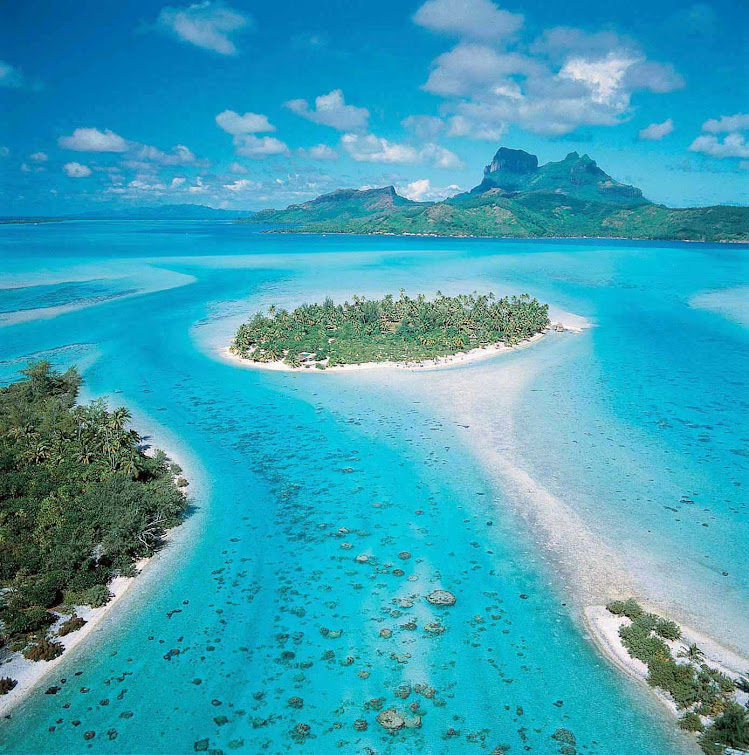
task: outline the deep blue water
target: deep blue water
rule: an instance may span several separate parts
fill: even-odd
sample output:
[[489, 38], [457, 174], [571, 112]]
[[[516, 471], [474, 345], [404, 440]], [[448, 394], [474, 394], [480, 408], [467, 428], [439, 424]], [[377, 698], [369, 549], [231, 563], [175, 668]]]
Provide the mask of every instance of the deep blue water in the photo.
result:
[[[528, 376], [509, 409], [489, 392], [480, 396], [482, 414], [498, 425], [511, 412], [513, 462], [579, 514], [594, 535], [619, 552], [646, 596], [746, 653], [749, 600], [746, 391], [747, 331], [723, 314], [689, 307], [690, 298], [703, 291], [732, 289], [746, 282], [748, 247], [589, 241], [492, 241], [435, 239], [282, 236], [222, 223], [77, 222], [0, 228], [0, 289], [0, 313], [74, 304], [78, 309], [0, 328], [0, 381], [11, 381], [29, 358], [47, 358], [60, 367], [79, 364], [88, 396], [106, 395], [135, 409], [135, 426], [185, 461], [196, 511], [104, 628], [76, 650], [48, 681], [67, 679], [57, 695], [35, 694], [0, 725], [0, 750], [11, 753], [188, 753], [203, 738], [225, 753], [330, 752], [423, 753], [560, 752], [551, 736], [559, 726], [575, 732], [577, 752], [668, 755], [692, 750], [647, 692], [611, 668], [584, 636], [575, 599], [508, 493], [497, 484], [432, 386], [481, 385], [513, 368]], [[270, 304], [396, 291], [524, 290], [596, 324], [581, 334], [556, 334], [524, 351], [446, 373], [291, 375], [238, 368], [217, 358], [216, 344], [227, 342], [240, 317]], [[379, 705], [422, 717], [421, 727], [390, 736], [374, 720]], [[436, 610], [423, 597], [438, 586], [455, 593], [457, 604]], [[308, 723], [312, 737], [299, 741], [294, 728]], [[423, 627], [436, 620], [446, 631], [430, 634]], [[359, 718], [369, 722], [364, 733], [353, 728]]]

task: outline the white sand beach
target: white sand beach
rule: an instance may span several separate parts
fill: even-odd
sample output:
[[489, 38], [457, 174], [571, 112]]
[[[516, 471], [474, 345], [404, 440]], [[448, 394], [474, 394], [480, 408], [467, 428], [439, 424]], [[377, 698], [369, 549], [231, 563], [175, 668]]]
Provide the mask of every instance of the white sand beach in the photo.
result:
[[[7, 677], [17, 681], [16, 686], [8, 693], [0, 697], [0, 716], [6, 716], [17, 706], [64, 662], [68, 660], [72, 651], [83, 643], [89, 636], [104, 629], [106, 622], [112, 617], [113, 609], [121, 603], [126, 595], [131, 595], [137, 591], [140, 586], [145, 584], [145, 574], [153, 571], [157, 564], [166, 554], [168, 549], [175, 546], [177, 540], [174, 536], [178, 529], [166, 532], [164, 547], [152, 556], [138, 561], [135, 566], [138, 573], [135, 577], [116, 577], [109, 584], [109, 590], [112, 597], [106, 605], [98, 608], [92, 608], [88, 606], [76, 606], [74, 613], [87, 622], [83, 627], [63, 637], [57, 637], [56, 633], [59, 627], [71, 614], [60, 614], [58, 620], [48, 629], [48, 636], [63, 645], [65, 650], [61, 655], [50, 661], [29, 661], [19, 652], [12, 653], [6, 658], [0, 661], [0, 677]], [[185, 476], [183, 461], [170, 453], [170, 459], [180, 464], [183, 468], [183, 473], [174, 477]], [[151, 455], [156, 449], [150, 446], [145, 453]], [[183, 494], [187, 496], [187, 491], [183, 488]]]
[[548, 329], [511, 347], [501, 343], [422, 361], [398, 362], [389, 361], [339, 365], [319, 369], [312, 363], [296, 367], [291, 367], [282, 361], [268, 362], [256, 362], [237, 355], [227, 346], [218, 346], [218, 352], [221, 358], [243, 367], [273, 371], [300, 373], [328, 373], [351, 372], [378, 369], [394, 369], [414, 371], [425, 371], [457, 367], [483, 360], [501, 353], [505, 353], [528, 347], [542, 338], [550, 330], [569, 330], [577, 333], [588, 326], [585, 319], [572, 316], [565, 321], [553, 321]]

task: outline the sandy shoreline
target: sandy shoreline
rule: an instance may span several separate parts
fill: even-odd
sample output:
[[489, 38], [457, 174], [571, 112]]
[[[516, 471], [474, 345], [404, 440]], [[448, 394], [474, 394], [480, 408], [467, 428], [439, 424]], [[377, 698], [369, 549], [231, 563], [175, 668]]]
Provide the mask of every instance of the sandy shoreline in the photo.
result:
[[[646, 686], [670, 712], [675, 718], [682, 715], [672, 698], [663, 691], [652, 687], [647, 683], [648, 671], [647, 665], [638, 659], [632, 658], [624, 647], [619, 636], [620, 627], [631, 622], [626, 617], [613, 615], [602, 605], [584, 607], [584, 619], [591, 638], [601, 653], [623, 672]], [[675, 641], [665, 641], [676, 658], [681, 649], [693, 643], [697, 645], [704, 653], [705, 662], [733, 679], [745, 674], [749, 666], [749, 660], [724, 647], [705, 635], [687, 626], [680, 624], [682, 639]], [[738, 692], [739, 699], [745, 703], [749, 697], [744, 693]], [[644, 606], [649, 610], [662, 615], [656, 610], [649, 606]]]
[[569, 322], [552, 322], [550, 327], [513, 346], [498, 344], [472, 349], [468, 351], [421, 361], [403, 362], [395, 362], [387, 361], [340, 365], [318, 369], [313, 364], [300, 367], [292, 367], [281, 361], [268, 363], [252, 361], [233, 353], [228, 345], [219, 347], [218, 352], [222, 359], [246, 368], [295, 373], [328, 373], [351, 372], [379, 369], [394, 369], [414, 371], [430, 371], [456, 367], [483, 360], [501, 353], [505, 353], [528, 347], [542, 338], [547, 333], [557, 327], [574, 332], [579, 332], [586, 326], [576, 321]]
[[[7, 659], [0, 663], [0, 677], [9, 677], [18, 683], [9, 693], [0, 697], [0, 716], [5, 717], [28, 697], [55, 670], [70, 657], [70, 653], [84, 642], [95, 630], [103, 628], [105, 619], [111, 617], [113, 608], [119, 604], [125, 596], [135, 592], [132, 587], [144, 584], [144, 574], [152, 570], [168, 547], [172, 546], [174, 528], [166, 533], [163, 547], [151, 556], [139, 560], [135, 565], [137, 572], [135, 577], [115, 577], [108, 585], [112, 597], [106, 605], [98, 608], [83, 606], [76, 607], [75, 614], [87, 622], [82, 628], [63, 637], [57, 637], [56, 632], [59, 627], [70, 615], [63, 615], [48, 629], [48, 636], [63, 645], [65, 649], [61, 655], [50, 661], [29, 661], [19, 652], [14, 653]], [[169, 454], [170, 460], [183, 465], [174, 455]], [[150, 455], [156, 449], [151, 445], [145, 452]], [[174, 477], [184, 476], [184, 472]], [[188, 495], [184, 489], [183, 494]]]

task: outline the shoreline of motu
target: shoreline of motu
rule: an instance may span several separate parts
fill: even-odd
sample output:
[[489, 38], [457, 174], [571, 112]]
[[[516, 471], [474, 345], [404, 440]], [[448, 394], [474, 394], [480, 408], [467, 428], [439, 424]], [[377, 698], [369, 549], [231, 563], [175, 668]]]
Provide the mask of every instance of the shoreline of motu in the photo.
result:
[[[44, 680], [64, 662], [68, 660], [72, 651], [79, 647], [96, 630], [103, 630], [106, 625], [107, 619], [111, 619], [114, 607], [121, 603], [123, 598], [134, 593], [134, 588], [145, 584], [144, 573], [151, 571], [166, 549], [174, 546], [173, 534], [177, 528], [172, 528], [166, 532], [162, 547], [150, 556], [140, 559], [135, 563], [136, 575], [132, 577], [117, 576], [109, 583], [108, 588], [112, 597], [105, 605], [97, 608], [86, 606], [76, 606], [73, 613], [87, 622], [79, 629], [61, 637], [55, 634], [61, 623], [72, 614], [59, 614], [59, 619], [48, 629], [48, 637], [63, 645], [65, 652], [50, 661], [32, 661], [25, 658], [20, 651], [13, 652], [10, 656], [0, 662], [0, 677], [9, 677], [17, 682], [16, 686], [7, 694], [0, 696], [0, 717], [4, 718], [26, 701], [30, 695], [40, 687]], [[152, 452], [156, 448], [150, 446], [146, 453]], [[176, 460], [176, 456], [170, 455], [169, 459]], [[186, 498], [187, 494], [183, 487], [182, 492]], [[185, 474], [180, 473], [176, 478]]]
[[294, 368], [280, 360], [272, 362], [262, 362], [251, 360], [234, 353], [229, 346], [219, 346], [218, 352], [223, 360], [246, 368], [289, 373], [335, 373], [382, 369], [393, 369], [415, 371], [430, 371], [456, 367], [483, 360], [501, 353], [506, 353], [529, 347], [557, 327], [565, 331], [578, 332], [587, 327], [588, 323], [556, 321], [551, 323], [542, 331], [512, 346], [507, 346], [503, 342], [439, 357], [405, 362], [401, 361], [390, 361], [368, 362], [330, 366], [323, 369], [316, 368], [314, 362]]

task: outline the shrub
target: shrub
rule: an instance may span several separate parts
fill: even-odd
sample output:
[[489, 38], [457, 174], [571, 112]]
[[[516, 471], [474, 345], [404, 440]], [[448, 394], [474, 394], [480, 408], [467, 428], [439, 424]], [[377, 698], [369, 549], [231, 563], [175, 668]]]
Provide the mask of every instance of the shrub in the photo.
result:
[[70, 605], [87, 605], [95, 608], [103, 606], [107, 604], [112, 596], [107, 586], [102, 584], [97, 584], [81, 591], [69, 591], [65, 593], [65, 602]]
[[671, 660], [670, 650], [662, 639], [651, 635], [649, 630], [637, 624], [637, 622], [620, 628], [619, 634], [623, 644], [631, 656], [640, 660], [649, 665], [653, 660]]
[[58, 635], [59, 637], [65, 636], [83, 627], [87, 622], [82, 618], [76, 615], [73, 615], [59, 626]]
[[658, 687], [669, 692], [679, 708], [686, 708], [699, 701], [698, 689], [695, 680], [694, 669], [688, 664], [677, 664], [670, 660], [653, 659], [649, 664], [648, 684], [654, 687]]
[[642, 615], [643, 611], [637, 602], [632, 598], [630, 598], [625, 601], [613, 601], [606, 606], [610, 613], [619, 616], [625, 616], [631, 620], [635, 619]]
[[700, 732], [704, 729], [700, 716], [695, 713], [690, 711], [685, 714], [679, 721], [680, 728], [692, 732]]
[[32, 661], [49, 661], [60, 656], [63, 652], [64, 648], [62, 644], [44, 638], [36, 644], [29, 645], [23, 652], [24, 657]]
[[700, 739], [700, 744], [705, 752], [711, 755], [710, 751], [705, 749], [705, 745], [723, 745], [733, 748], [743, 750], [749, 747], [749, 712], [740, 705], [732, 702], [726, 706], [726, 710], [720, 717], [716, 718], [712, 724], [704, 733]]
[[665, 639], [674, 641], [681, 638], [681, 631], [679, 626], [675, 622], [660, 618], [656, 621], [655, 630], [656, 633]]
[[3, 695], [7, 694], [17, 685], [17, 681], [8, 677], [0, 677], [0, 695]]

